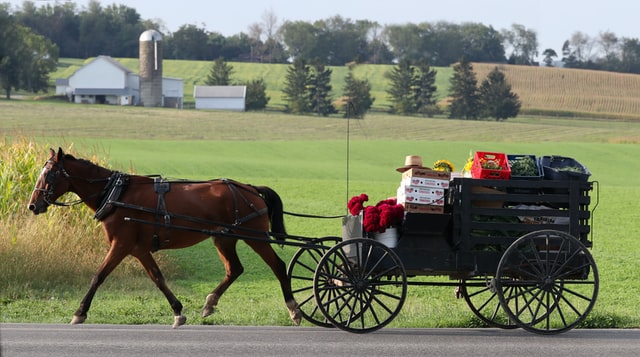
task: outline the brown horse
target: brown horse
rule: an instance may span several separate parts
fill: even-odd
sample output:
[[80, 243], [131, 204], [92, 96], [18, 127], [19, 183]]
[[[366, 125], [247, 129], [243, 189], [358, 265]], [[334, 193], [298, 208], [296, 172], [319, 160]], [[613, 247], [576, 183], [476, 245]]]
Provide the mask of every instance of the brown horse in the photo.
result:
[[127, 255], [132, 255], [140, 262], [150, 277], [166, 297], [174, 313], [173, 329], [187, 322], [182, 313], [182, 305], [169, 288], [151, 252], [161, 249], [177, 249], [191, 246], [211, 236], [226, 271], [226, 275], [219, 284], [206, 298], [202, 313], [203, 317], [211, 315], [224, 291], [244, 272], [236, 250], [237, 239], [243, 239], [268, 265], [278, 278], [290, 316], [296, 324], [300, 323], [301, 313], [292, 293], [284, 262], [276, 255], [268, 238], [284, 239], [286, 234], [284, 225], [282, 202], [276, 192], [267, 187], [257, 187], [225, 179], [206, 181], [167, 181], [152, 177], [122, 174], [64, 153], [61, 148], [56, 153], [53, 149], [40, 174], [28, 205], [29, 209], [36, 215], [45, 212], [50, 204], [65, 206], [70, 204], [55, 201], [66, 192], [74, 192], [84, 204], [96, 212], [96, 218], [101, 220], [110, 248], [72, 320], [72, 324], [83, 323], [97, 289]]

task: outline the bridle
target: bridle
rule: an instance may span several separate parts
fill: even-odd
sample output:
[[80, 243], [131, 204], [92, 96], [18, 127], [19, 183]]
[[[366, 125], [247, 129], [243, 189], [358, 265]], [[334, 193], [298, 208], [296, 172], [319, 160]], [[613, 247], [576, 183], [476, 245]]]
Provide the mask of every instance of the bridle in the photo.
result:
[[[50, 158], [44, 165], [43, 170], [48, 169], [44, 178], [45, 188], [34, 187], [34, 191], [43, 192], [43, 200], [48, 205], [52, 205], [66, 207], [74, 206], [84, 202], [82, 198], [75, 200], [64, 202], [60, 202], [56, 200], [51, 200], [50, 196], [54, 193], [55, 187], [54, 187], [59, 175], [62, 174], [66, 180], [77, 179], [81, 179], [91, 183], [105, 180], [107, 179], [88, 179], [81, 177], [71, 175], [67, 172], [62, 164], [62, 158], [58, 163]], [[60, 167], [57, 170], [53, 170], [56, 166]]]

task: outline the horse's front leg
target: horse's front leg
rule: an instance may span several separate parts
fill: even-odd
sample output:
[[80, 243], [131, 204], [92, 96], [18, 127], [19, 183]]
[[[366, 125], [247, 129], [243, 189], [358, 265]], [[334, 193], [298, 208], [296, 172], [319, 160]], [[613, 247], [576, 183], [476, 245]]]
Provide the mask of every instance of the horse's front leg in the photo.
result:
[[186, 323], [186, 316], [182, 315], [183, 305], [176, 297], [168, 287], [164, 278], [155, 260], [149, 251], [145, 253], [134, 255], [143, 266], [149, 276], [163, 293], [168, 301], [174, 313], [174, 320], [173, 327], [174, 329]]
[[79, 307], [75, 313], [71, 322], [71, 324], [78, 324], [82, 323], [86, 320], [88, 311], [90, 307], [95, 294], [99, 286], [103, 283], [106, 278], [122, 261], [127, 254], [121, 252], [114, 248], [117, 245], [112, 245], [112, 246], [108, 253], [105, 257], [102, 264], [92, 279], [90, 286], [88, 291], [82, 300]]

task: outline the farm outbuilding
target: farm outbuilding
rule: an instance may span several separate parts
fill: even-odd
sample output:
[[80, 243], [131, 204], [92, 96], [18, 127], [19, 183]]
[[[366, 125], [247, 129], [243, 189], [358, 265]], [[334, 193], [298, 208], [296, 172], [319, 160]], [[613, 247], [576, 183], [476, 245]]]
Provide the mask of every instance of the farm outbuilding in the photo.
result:
[[246, 91], [246, 86], [195, 86], [194, 89], [195, 109], [211, 109], [220, 110], [243, 111], [245, 110]]
[[[72, 74], [69, 78], [56, 80], [56, 95], [66, 95], [73, 103], [125, 105], [140, 105], [140, 80], [139, 76], [109, 56], [98, 56]], [[182, 108], [184, 92], [182, 79], [162, 77], [162, 107]]]

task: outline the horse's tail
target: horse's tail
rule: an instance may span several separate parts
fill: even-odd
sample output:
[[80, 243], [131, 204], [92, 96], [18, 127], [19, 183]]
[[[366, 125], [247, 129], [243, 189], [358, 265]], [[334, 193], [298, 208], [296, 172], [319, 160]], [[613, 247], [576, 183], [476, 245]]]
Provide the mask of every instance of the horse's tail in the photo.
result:
[[263, 198], [268, 208], [268, 213], [271, 225], [271, 232], [274, 233], [275, 240], [283, 241], [287, 233], [286, 232], [284, 221], [284, 216], [283, 203], [279, 195], [272, 189], [266, 186], [259, 186], [255, 187]]

